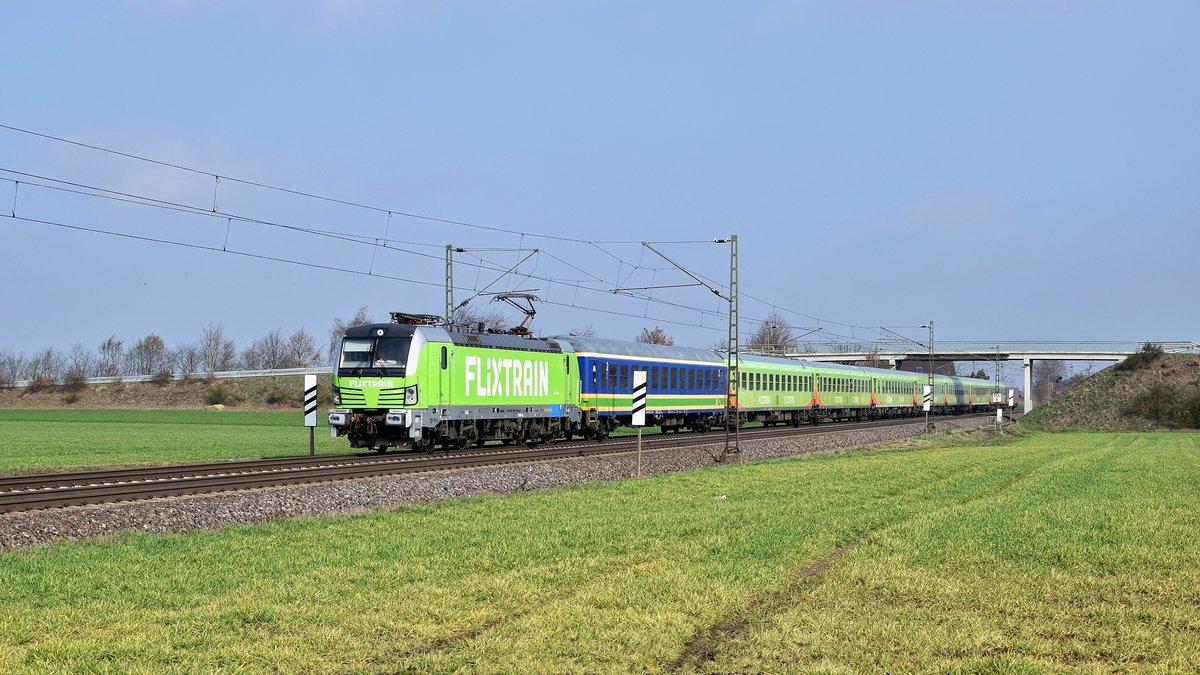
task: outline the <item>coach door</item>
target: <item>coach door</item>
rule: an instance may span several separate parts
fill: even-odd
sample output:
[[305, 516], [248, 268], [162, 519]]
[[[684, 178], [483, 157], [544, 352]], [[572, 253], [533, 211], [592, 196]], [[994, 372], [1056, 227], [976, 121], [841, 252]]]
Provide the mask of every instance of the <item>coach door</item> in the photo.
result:
[[452, 355], [447, 346], [443, 345], [440, 348], [439, 371], [439, 406], [445, 408], [451, 405], [452, 398], [451, 357]]

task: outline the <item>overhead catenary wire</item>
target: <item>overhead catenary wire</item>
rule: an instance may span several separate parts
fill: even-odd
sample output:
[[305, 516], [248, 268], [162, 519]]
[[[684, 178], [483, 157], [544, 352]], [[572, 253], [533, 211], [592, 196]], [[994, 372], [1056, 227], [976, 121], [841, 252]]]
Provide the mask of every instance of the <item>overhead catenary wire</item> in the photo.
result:
[[[390, 213], [398, 216], [501, 233], [584, 244], [632, 244], [640, 242], [618, 240], [597, 242], [578, 238], [532, 232], [486, 225], [459, 220], [432, 216], [398, 209], [379, 206], [251, 180], [222, 175], [206, 170], [144, 156], [10, 125], [0, 123], [0, 128], [15, 132], [125, 158], [212, 178], [217, 183], [225, 181], [301, 197], [382, 213]], [[696, 243], [700, 240], [684, 240], [677, 243]], [[214, 200], [213, 211], [216, 211], [216, 191], [214, 186]]]
[[[10, 215], [0, 213], [1, 217], [23, 222], [100, 235], [216, 253], [223, 253], [252, 259], [282, 263], [309, 268], [376, 278], [442, 289], [442, 284], [411, 278], [370, 272], [356, 269], [230, 249], [209, 245], [174, 240], [67, 223], [52, 220]], [[663, 324], [698, 328], [714, 331], [720, 330], [700, 323], [682, 321], [666, 317], [645, 316], [592, 306], [580, 307], [576, 302], [568, 303], [557, 301], [543, 300], [544, 304], [569, 308], [579, 308], [608, 315], [650, 320]], [[585, 290], [594, 290], [607, 294], [604, 290], [576, 286]], [[750, 323], [762, 323], [760, 319], [746, 318]], [[473, 290], [456, 286], [456, 290]]]
[[[629, 264], [600, 245], [603, 244], [639, 244], [644, 242], [629, 240], [596, 241], [479, 224], [461, 220], [438, 217], [365, 203], [272, 184], [261, 181], [233, 177], [173, 162], [158, 159], [6, 124], [0, 124], [1, 129], [67, 144], [98, 152], [212, 178], [214, 182], [213, 201], [210, 214], [218, 214], [218, 188], [222, 181], [239, 183], [248, 186], [385, 214], [398, 216], [501, 233], [589, 245], [624, 264]], [[852, 332], [856, 329], [878, 332], [868, 326], [862, 326], [821, 318], [792, 309], [775, 305], [755, 296], [742, 292], [745, 298], [812, 320], [850, 328]], [[651, 242], [661, 244], [708, 244], [711, 240], [673, 240]], [[350, 235], [368, 244], [377, 244], [378, 240]], [[303, 228], [295, 228], [299, 231], [316, 234], [321, 232]], [[203, 211], [197, 207], [178, 205], [182, 209]], [[718, 288], [723, 287], [720, 283], [704, 277]], [[258, 219], [236, 218], [248, 222], [258, 222]], [[860, 339], [852, 335], [842, 337], [852, 340]], [[421, 246], [434, 246], [422, 242]], [[438, 257], [408, 252], [434, 258]], [[15, 204], [12, 215], [16, 216]], [[271, 224], [266, 220], [260, 224]]]

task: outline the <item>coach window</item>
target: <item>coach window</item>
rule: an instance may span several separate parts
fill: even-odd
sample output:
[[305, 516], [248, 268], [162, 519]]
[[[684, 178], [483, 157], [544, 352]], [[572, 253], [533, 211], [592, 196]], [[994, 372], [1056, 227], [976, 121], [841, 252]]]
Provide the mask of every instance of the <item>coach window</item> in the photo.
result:
[[674, 367], [669, 369], [670, 373], [670, 389], [676, 389], [678, 385], [678, 369]]
[[629, 370], [629, 365], [620, 365], [620, 388], [623, 390], [630, 387]]
[[597, 386], [597, 365], [594, 363], [592, 363], [591, 368], [591, 382], [593, 390], [595, 390]]

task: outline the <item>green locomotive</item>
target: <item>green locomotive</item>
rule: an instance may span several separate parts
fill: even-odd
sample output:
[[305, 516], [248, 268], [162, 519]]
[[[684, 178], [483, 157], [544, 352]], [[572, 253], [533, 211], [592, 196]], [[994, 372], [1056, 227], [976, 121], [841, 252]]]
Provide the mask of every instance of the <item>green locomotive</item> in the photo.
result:
[[347, 435], [352, 447], [382, 450], [392, 446], [428, 449], [436, 442], [449, 442], [462, 449], [487, 440], [518, 442], [550, 440], [579, 426], [578, 381], [572, 378], [572, 357], [552, 340], [538, 340], [512, 335], [450, 332], [436, 325], [437, 317], [393, 312], [393, 323], [356, 326], [347, 330], [333, 375], [333, 401], [336, 408], [328, 414], [333, 435]]

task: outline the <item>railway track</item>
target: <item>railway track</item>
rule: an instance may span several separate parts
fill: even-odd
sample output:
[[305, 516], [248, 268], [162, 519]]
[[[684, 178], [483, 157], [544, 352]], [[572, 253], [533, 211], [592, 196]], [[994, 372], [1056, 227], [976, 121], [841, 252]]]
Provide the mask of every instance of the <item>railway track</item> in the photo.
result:
[[[494, 446], [462, 451], [438, 451], [421, 454], [359, 454], [313, 457], [298, 457], [56, 473], [0, 477], [0, 513], [249, 489], [389, 475], [457, 469], [631, 452], [637, 447], [634, 437], [621, 437], [602, 442], [560, 442], [536, 448]], [[743, 441], [830, 434], [860, 429], [920, 423], [920, 419], [905, 419], [847, 423], [801, 428], [781, 427], [742, 429], [740, 435]], [[724, 443], [724, 433], [657, 434], [643, 438], [643, 450], [695, 447]]]

